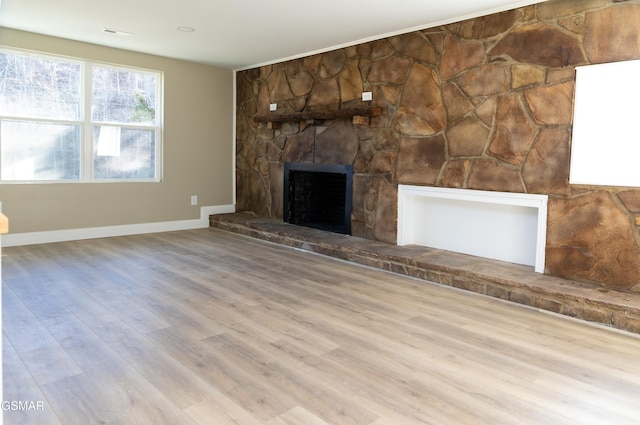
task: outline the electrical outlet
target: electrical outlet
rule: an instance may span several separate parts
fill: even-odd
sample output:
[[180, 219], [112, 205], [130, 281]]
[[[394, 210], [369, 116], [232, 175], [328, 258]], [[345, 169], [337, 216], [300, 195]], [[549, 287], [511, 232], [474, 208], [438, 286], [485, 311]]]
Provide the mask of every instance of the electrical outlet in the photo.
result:
[[371, 101], [372, 99], [372, 92], [368, 91], [370, 92], [362, 92], [362, 101]]
[[197, 195], [192, 195], [191, 198], [191, 205], [194, 206], [198, 205], [198, 199]]

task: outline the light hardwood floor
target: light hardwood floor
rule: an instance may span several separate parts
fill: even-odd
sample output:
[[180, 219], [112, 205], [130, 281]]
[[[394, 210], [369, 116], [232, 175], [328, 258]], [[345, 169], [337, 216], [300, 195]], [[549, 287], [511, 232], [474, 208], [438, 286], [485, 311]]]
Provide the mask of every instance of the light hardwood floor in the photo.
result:
[[3, 249], [4, 400], [43, 401], [43, 411], [4, 411], [5, 424], [72, 425], [111, 424], [313, 425], [512, 424], [640, 424], [640, 337], [580, 322], [493, 299], [297, 251], [213, 229], [189, 231]]

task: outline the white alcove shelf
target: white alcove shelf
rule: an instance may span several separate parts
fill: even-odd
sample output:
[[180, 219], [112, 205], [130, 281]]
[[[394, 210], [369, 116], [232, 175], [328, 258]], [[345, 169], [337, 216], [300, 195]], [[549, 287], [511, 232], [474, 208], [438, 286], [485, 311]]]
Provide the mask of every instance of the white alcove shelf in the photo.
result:
[[543, 273], [545, 264], [547, 208], [548, 196], [544, 195], [443, 188], [422, 186], [398, 185], [398, 245], [419, 245], [525, 265], [533, 266], [536, 272]]

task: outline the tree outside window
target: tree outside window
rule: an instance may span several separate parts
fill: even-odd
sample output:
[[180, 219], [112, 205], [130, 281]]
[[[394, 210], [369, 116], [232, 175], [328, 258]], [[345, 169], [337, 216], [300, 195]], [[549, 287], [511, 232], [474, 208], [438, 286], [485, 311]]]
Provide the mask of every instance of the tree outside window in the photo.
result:
[[113, 181], [130, 180], [159, 181], [159, 163], [161, 134], [160, 115], [161, 73], [150, 71], [117, 67], [14, 51], [0, 50], [0, 179], [5, 182], [52, 181]]

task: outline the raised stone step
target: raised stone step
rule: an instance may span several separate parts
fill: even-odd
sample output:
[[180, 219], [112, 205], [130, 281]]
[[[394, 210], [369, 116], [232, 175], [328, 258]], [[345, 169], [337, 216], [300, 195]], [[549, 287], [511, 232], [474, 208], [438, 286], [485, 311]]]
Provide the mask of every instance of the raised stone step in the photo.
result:
[[274, 219], [261, 218], [245, 213], [210, 215], [210, 226], [248, 236], [393, 272], [506, 300], [552, 312], [617, 328], [623, 330], [640, 333], [640, 294], [613, 290], [596, 285], [539, 274], [530, 267], [419, 246], [402, 246], [288, 224]]

